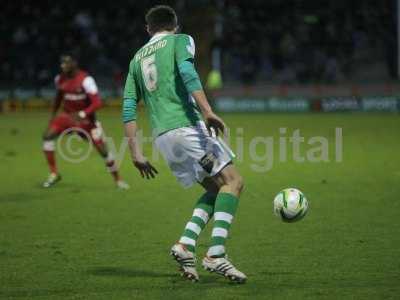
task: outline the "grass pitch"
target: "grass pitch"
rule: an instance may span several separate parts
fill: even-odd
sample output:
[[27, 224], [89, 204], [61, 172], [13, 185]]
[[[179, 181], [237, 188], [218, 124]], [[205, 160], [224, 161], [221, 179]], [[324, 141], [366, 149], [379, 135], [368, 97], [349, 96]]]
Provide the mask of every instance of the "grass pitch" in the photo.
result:
[[[232, 128], [243, 127], [243, 161], [236, 163], [247, 183], [227, 246], [231, 259], [249, 278], [245, 285], [232, 285], [216, 275], [200, 270], [201, 281], [197, 284], [186, 282], [177, 275], [177, 267], [168, 254], [170, 247], [178, 238], [191, 213], [192, 206], [201, 191], [198, 187], [185, 191], [180, 188], [162, 160], [155, 163], [161, 174], [155, 181], [142, 180], [131, 164], [127, 152], [121, 167], [122, 176], [133, 186], [129, 192], [116, 190], [100, 158], [94, 153], [78, 165], [57, 158], [63, 179], [59, 185], [47, 191], [39, 186], [47, 175], [47, 168], [41, 150], [41, 134], [47, 122], [47, 113], [26, 113], [0, 115], [0, 299], [398, 299], [400, 291], [400, 199], [400, 119], [398, 115], [364, 114], [239, 114], [225, 115], [225, 120]], [[254, 173], [249, 153], [249, 145], [253, 136], [272, 136], [278, 141], [280, 127], [287, 127], [288, 137], [297, 127], [306, 139], [315, 136], [326, 136], [329, 142], [329, 162], [294, 162], [288, 149], [288, 162], [279, 162], [277, 143], [274, 144], [274, 165], [267, 173]], [[310, 210], [305, 219], [295, 224], [284, 224], [272, 214], [272, 199], [280, 189], [293, 186], [301, 189], [309, 200]], [[122, 127], [118, 112], [101, 112], [100, 117], [108, 135], [113, 137], [118, 148], [122, 138]], [[334, 149], [335, 126], [343, 128], [343, 163], [335, 162]], [[200, 238], [198, 254], [200, 260], [206, 250], [210, 228]], [[260, 143], [255, 150], [260, 157], [266, 151]], [[311, 147], [304, 145], [300, 150], [304, 153]], [[150, 153], [148, 144], [144, 152]]]

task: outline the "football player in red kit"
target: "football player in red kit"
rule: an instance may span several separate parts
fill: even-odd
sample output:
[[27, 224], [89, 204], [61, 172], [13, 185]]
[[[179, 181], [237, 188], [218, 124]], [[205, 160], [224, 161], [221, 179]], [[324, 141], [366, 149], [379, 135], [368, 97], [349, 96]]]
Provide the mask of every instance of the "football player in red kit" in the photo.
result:
[[[55, 158], [55, 139], [64, 132], [69, 131], [75, 131], [82, 137], [90, 140], [104, 160], [108, 170], [112, 175], [118, 188], [128, 189], [129, 185], [121, 179], [112, 153], [108, 151], [102, 131], [101, 125], [96, 119], [95, 113], [102, 105], [98, 92], [97, 86], [93, 78], [84, 71], [79, 69], [77, 61], [75, 57], [71, 55], [63, 55], [61, 58], [61, 73], [55, 79], [55, 83], [57, 92], [52, 112], [52, 116], [47, 129], [43, 137], [43, 148], [50, 170], [50, 174], [47, 180], [43, 183], [43, 187], [50, 187], [62, 179], [57, 169]], [[57, 113], [61, 105], [63, 112]]]

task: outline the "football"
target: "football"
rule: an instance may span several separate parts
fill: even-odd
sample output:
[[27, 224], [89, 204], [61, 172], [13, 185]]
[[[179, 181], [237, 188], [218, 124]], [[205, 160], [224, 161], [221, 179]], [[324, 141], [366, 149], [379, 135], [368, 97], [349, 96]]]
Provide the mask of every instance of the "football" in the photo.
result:
[[274, 213], [279, 217], [285, 222], [295, 222], [301, 220], [306, 214], [308, 210], [308, 202], [306, 198], [303, 193], [299, 190], [294, 188], [287, 188], [278, 193], [274, 199]]

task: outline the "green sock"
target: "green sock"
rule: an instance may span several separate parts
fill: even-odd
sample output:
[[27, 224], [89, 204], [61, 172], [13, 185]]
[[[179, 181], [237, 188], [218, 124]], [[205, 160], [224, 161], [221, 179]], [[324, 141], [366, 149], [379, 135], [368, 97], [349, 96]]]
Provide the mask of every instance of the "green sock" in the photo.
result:
[[215, 195], [207, 192], [201, 196], [196, 204], [194, 209], [193, 214], [190, 220], [186, 225], [185, 229], [178, 243], [184, 244], [189, 251], [195, 252], [196, 242], [198, 238], [200, 233], [204, 228], [208, 221], [212, 218], [213, 214], [216, 197]]
[[232, 194], [228, 193], [219, 193], [216, 199], [214, 209], [214, 223], [212, 233], [211, 245], [207, 253], [207, 256], [212, 257], [225, 257], [225, 244], [231, 224], [237, 208], [239, 202], [239, 198]]

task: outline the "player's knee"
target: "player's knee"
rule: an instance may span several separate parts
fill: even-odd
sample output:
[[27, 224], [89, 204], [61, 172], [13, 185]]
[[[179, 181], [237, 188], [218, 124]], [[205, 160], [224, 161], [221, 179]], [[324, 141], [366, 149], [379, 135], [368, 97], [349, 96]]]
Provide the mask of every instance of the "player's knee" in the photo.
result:
[[244, 187], [244, 181], [241, 175], [237, 174], [233, 174], [235, 175], [229, 176], [228, 181], [227, 183], [234, 192], [235, 190], [235, 193], [240, 194], [242, 191]]
[[238, 175], [237, 175], [235, 179], [235, 189], [237, 190], [238, 194], [240, 194], [244, 188], [244, 180], [242, 176]]
[[43, 144], [43, 150], [46, 151], [54, 151], [55, 149], [55, 141], [53, 140], [48, 140], [44, 139]]

